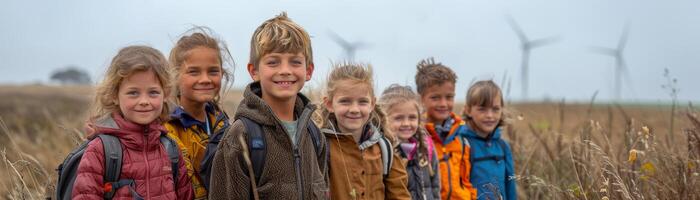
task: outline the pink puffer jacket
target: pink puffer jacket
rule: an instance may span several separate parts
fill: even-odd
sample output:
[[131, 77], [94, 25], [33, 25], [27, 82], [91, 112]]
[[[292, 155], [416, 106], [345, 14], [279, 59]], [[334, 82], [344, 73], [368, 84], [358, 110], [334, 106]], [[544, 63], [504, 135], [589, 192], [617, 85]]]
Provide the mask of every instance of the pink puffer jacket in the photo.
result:
[[[123, 158], [120, 179], [133, 179], [135, 183], [135, 191], [145, 199], [188, 199], [193, 199], [193, 190], [186, 171], [185, 162], [179, 162], [178, 171], [177, 184], [174, 183], [171, 163], [165, 150], [159, 139], [161, 134], [165, 134], [165, 130], [157, 119], [148, 126], [139, 125], [124, 119], [120, 114], [115, 113], [110, 116], [106, 116], [99, 119], [92, 125], [97, 133], [112, 135], [118, 138], [122, 144]], [[103, 175], [105, 170], [104, 161], [104, 148], [101, 140], [97, 138], [89, 143], [79, 165], [71, 199], [103, 199], [104, 189]], [[133, 200], [129, 187], [125, 186], [118, 189], [113, 199]], [[182, 161], [182, 155], [180, 155], [180, 161]]]

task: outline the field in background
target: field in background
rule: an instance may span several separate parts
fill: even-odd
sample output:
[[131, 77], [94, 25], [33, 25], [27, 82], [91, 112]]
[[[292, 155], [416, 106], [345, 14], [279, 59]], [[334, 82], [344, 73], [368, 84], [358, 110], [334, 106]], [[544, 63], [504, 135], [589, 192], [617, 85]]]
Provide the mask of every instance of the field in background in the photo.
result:
[[[698, 170], [700, 123], [692, 110], [683, 104], [673, 116], [674, 120], [673, 130], [669, 131], [672, 116], [670, 106], [597, 104], [570, 104], [554, 103], [509, 104], [510, 125], [505, 128], [504, 137], [511, 143], [515, 157], [519, 194], [520, 199], [700, 199], [700, 176]], [[0, 86], [0, 169], [0, 194], [2, 199], [43, 199], [51, 194], [56, 177], [55, 168], [73, 147], [84, 139], [81, 131], [92, 97], [92, 87], [4, 86]], [[241, 97], [241, 91], [233, 91], [224, 99], [225, 109], [232, 115]]]

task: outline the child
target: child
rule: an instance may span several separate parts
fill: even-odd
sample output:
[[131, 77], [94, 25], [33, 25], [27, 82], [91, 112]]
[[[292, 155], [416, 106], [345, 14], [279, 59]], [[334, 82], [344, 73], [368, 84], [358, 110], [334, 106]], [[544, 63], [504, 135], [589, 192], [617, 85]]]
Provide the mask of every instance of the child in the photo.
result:
[[433, 142], [422, 127], [420, 125], [420, 106], [416, 95], [409, 86], [402, 86], [394, 84], [385, 89], [379, 101], [382, 109], [387, 111], [388, 124], [390, 129], [398, 138], [400, 142], [398, 149], [402, 158], [407, 160], [408, 186], [412, 199], [417, 200], [440, 200], [440, 185], [437, 154], [434, 148]]
[[441, 197], [444, 199], [476, 199], [476, 191], [472, 186], [470, 182], [469, 144], [466, 140], [459, 132], [463, 129], [464, 123], [461, 118], [452, 112], [453, 108], [457, 76], [450, 68], [429, 58], [421, 61], [417, 66], [417, 72], [415, 79], [418, 92], [424, 109], [426, 122], [425, 127], [430, 134], [435, 146], [439, 160], [439, 166], [441, 178]]
[[385, 123], [384, 115], [380, 108], [375, 105], [376, 100], [374, 94], [371, 67], [355, 64], [342, 64], [334, 67], [328, 78], [326, 92], [323, 98], [324, 107], [321, 114], [323, 127], [322, 131], [328, 139], [331, 153], [329, 174], [331, 190], [331, 199], [409, 199], [410, 195], [406, 187], [407, 181], [406, 170], [398, 155], [392, 153], [393, 149], [391, 143], [385, 137]]
[[[167, 61], [158, 50], [145, 46], [130, 46], [120, 50], [118, 54], [114, 57], [106, 73], [105, 78], [97, 88], [95, 102], [95, 114], [90, 122], [95, 131], [89, 138], [93, 138], [100, 134], [112, 135], [120, 140], [122, 147], [122, 161], [119, 183], [104, 182], [105, 172], [105, 153], [101, 139], [95, 138], [88, 145], [78, 167], [76, 178], [72, 192], [72, 199], [104, 199], [107, 192], [114, 192], [114, 199], [130, 199], [134, 198], [157, 199], [193, 199], [193, 192], [190, 180], [187, 176], [174, 176], [173, 170], [186, 174], [185, 162], [178, 162], [178, 169], [172, 169], [171, 161], [160, 140], [161, 136], [165, 135], [166, 131], [160, 124], [163, 119], [167, 117], [168, 107], [165, 100], [170, 93], [168, 89], [171, 83], [169, 74]], [[123, 181], [130, 183], [124, 185]]]
[[251, 41], [250, 59], [247, 69], [254, 82], [248, 85], [235, 115], [236, 120], [221, 141], [213, 161], [209, 195], [210, 199], [326, 199], [328, 190], [327, 181], [327, 154], [326, 143], [320, 135], [317, 128], [310, 119], [315, 107], [300, 91], [306, 81], [310, 80], [314, 69], [310, 39], [308, 33], [300, 26], [289, 19], [285, 12], [262, 23], [254, 32]]
[[471, 146], [471, 157], [470, 162], [472, 165], [470, 180], [477, 189], [478, 199], [500, 199], [513, 200], [517, 199], [514, 166], [512, 155], [509, 145], [501, 138], [501, 129], [499, 128], [503, 123], [503, 97], [500, 88], [491, 80], [477, 82], [469, 88], [466, 98], [467, 103], [464, 108], [463, 113], [467, 121], [466, 135]]
[[221, 87], [229, 81], [229, 74], [223, 66], [225, 61], [232, 61], [227, 46], [208, 34], [205, 28], [194, 28], [191, 34], [181, 37], [170, 52], [169, 60], [175, 74], [176, 85], [176, 101], [179, 105], [171, 114], [171, 119], [164, 124], [169, 133], [170, 137], [174, 139], [182, 150], [188, 170], [188, 175], [192, 182], [195, 193], [195, 199], [206, 199], [209, 173], [210, 160], [205, 160], [205, 154], [208, 145], [215, 145], [219, 141], [214, 141], [210, 144], [210, 139], [220, 139], [220, 137], [214, 137], [224, 133], [229, 126], [228, 117], [221, 107]]

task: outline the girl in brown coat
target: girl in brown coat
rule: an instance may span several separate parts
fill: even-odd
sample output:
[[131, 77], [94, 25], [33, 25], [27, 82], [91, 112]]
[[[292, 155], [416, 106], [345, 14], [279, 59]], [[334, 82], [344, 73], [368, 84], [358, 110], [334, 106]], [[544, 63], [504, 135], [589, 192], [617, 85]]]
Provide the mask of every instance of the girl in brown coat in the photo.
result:
[[[405, 167], [397, 153], [388, 154], [382, 150], [388, 146], [388, 151], [392, 151], [391, 144], [384, 134], [384, 115], [376, 104], [376, 98], [373, 91], [373, 83], [371, 67], [358, 64], [347, 63], [335, 66], [328, 78], [326, 92], [323, 98], [322, 121], [322, 131], [327, 138], [330, 148], [329, 177], [331, 199], [410, 199], [410, 195], [407, 189], [407, 177]], [[392, 160], [390, 169], [384, 172], [385, 166], [383, 155]], [[381, 143], [386, 144], [383, 148]]]

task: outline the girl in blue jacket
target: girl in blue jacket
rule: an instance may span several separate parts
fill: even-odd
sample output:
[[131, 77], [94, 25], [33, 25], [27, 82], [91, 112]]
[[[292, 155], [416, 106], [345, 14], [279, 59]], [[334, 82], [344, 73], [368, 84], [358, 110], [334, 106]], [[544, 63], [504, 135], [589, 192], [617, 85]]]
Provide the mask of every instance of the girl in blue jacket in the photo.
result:
[[516, 184], [512, 154], [508, 143], [501, 139], [501, 129], [499, 128], [503, 123], [503, 96], [499, 87], [492, 80], [475, 82], [469, 89], [466, 96], [467, 102], [464, 108], [463, 113], [468, 126], [461, 132], [467, 139], [471, 147], [470, 158], [471, 166], [471, 174], [470, 181], [477, 190], [477, 199], [498, 199], [513, 200], [517, 199], [516, 188]]

